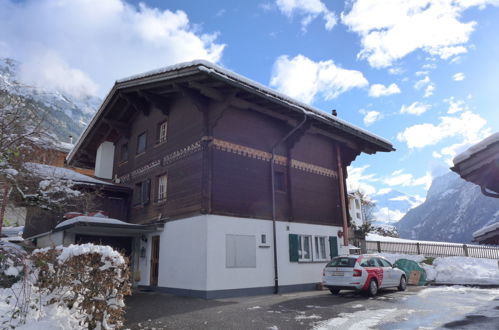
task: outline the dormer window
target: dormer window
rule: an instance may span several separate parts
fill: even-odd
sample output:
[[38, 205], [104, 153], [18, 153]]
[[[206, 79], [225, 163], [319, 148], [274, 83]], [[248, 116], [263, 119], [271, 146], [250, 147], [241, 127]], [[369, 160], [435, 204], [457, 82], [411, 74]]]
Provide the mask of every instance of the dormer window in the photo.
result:
[[146, 148], [147, 137], [146, 132], [144, 132], [137, 137], [137, 154], [141, 154], [141, 153], [145, 152]]
[[168, 121], [164, 121], [158, 125], [158, 143], [162, 143], [167, 141], [167, 135]]

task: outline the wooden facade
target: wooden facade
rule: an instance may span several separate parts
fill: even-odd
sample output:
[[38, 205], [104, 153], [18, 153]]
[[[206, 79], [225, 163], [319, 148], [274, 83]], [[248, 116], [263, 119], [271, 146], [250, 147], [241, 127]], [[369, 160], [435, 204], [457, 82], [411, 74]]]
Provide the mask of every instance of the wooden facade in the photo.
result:
[[[256, 89], [243, 80], [236, 82], [231, 79], [211, 75], [201, 68], [211, 64], [200, 62], [177, 69], [167, 70], [161, 75], [153, 74], [117, 83], [108, 96], [102, 107], [68, 159], [71, 165], [91, 168], [95, 163], [95, 152], [100, 143], [111, 140], [115, 146], [113, 177], [115, 182], [126, 185], [134, 190], [133, 202], [128, 204], [127, 221], [142, 224], [179, 218], [194, 214], [215, 214], [249, 218], [272, 219], [272, 194], [275, 193], [276, 220], [342, 226], [340, 189], [345, 183], [339, 174], [337, 149], [341, 152], [343, 174], [352, 160], [361, 152], [393, 151], [389, 143], [360, 131], [330, 116], [322, 115], [303, 109]], [[160, 199], [160, 177], [166, 175], [166, 199]], [[304, 124], [281, 145], [275, 145], [303, 120]], [[273, 162], [276, 181], [273, 188], [271, 182], [271, 162]], [[166, 122], [166, 140], [161, 141], [162, 125]], [[275, 157], [271, 152], [275, 146]]]

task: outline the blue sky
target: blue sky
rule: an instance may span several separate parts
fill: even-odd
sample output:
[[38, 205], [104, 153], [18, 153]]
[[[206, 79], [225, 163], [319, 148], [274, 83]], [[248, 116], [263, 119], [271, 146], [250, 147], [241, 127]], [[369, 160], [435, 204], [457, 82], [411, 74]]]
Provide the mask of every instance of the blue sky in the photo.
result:
[[76, 96], [95, 95], [103, 97], [117, 78], [196, 58], [204, 58], [326, 111], [337, 109], [339, 117], [391, 140], [398, 151], [358, 157], [350, 170], [351, 188], [361, 187], [373, 196], [394, 189], [423, 198], [433, 176], [446, 172], [455, 154], [499, 129], [498, 112], [499, 60], [499, 0], [438, 0], [381, 1], [361, 0], [348, 1], [304, 0], [230, 1], [124, 1], [120, 0], [24, 1], [0, 0], [0, 57], [14, 57], [23, 62], [22, 79], [48, 87], [62, 88]]

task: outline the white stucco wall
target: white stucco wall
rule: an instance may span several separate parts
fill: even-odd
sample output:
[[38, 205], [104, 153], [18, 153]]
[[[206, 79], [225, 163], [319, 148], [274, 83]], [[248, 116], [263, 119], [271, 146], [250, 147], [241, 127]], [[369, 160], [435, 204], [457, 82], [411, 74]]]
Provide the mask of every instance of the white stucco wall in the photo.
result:
[[95, 168], [95, 176], [106, 179], [112, 179], [115, 147], [113, 143], [109, 141], [105, 141], [98, 147], [96, 155]]
[[[266, 220], [240, 218], [212, 215], [204, 215], [167, 222], [162, 232], [157, 233], [160, 237], [159, 275], [158, 286], [163, 287], [206, 291], [264, 287], [272, 287], [274, 282], [273, 246], [272, 235], [272, 221]], [[277, 222], [277, 251], [279, 271], [279, 282], [280, 286], [289, 285], [317, 283], [321, 281], [322, 271], [326, 261], [306, 263], [289, 262], [289, 234], [296, 234], [318, 236], [336, 236], [341, 227], [282, 222]], [[255, 236], [256, 260], [255, 267], [237, 268], [231, 268], [226, 266], [226, 235], [250, 235]], [[148, 236], [146, 257], [140, 259], [141, 281], [137, 284], [148, 285], [149, 281], [151, 253], [151, 238], [154, 234]], [[341, 246], [342, 240], [338, 238], [338, 248], [340, 254], [348, 253], [347, 248]], [[261, 234], [266, 234], [267, 244], [261, 244]], [[329, 244], [327, 250], [329, 255]]]

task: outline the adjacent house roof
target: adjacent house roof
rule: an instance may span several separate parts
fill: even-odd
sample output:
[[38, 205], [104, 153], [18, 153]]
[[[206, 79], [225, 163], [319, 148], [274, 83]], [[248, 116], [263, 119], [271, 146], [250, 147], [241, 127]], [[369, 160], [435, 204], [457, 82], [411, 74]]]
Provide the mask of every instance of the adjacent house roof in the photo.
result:
[[158, 104], [172, 97], [192, 91], [204, 97], [220, 101], [227, 100], [229, 95], [237, 92], [237, 103], [251, 109], [275, 112], [292, 119], [298, 120], [305, 114], [314, 120], [314, 125], [354, 143], [361, 151], [372, 154], [378, 151], [394, 151], [393, 145], [389, 141], [318, 109], [312, 107], [207, 61], [198, 60], [171, 66], [122, 79], [117, 81], [92, 120], [77, 142], [74, 149], [68, 154], [67, 160], [70, 165], [77, 162], [82, 166], [90, 166], [92, 162], [88, 157], [94, 152], [100, 139], [107, 134], [105, 130], [111, 130], [114, 123], [118, 122], [127, 116], [126, 111], [122, 109], [128, 104], [136, 102], [137, 108], [145, 104]]
[[453, 161], [454, 166], [450, 169], [457, 173], [464, 179], [480, 186], [484, 194], [491, 197], [499, 197], [499, 131], [471, 147], [462, 153], [456, 156]]

